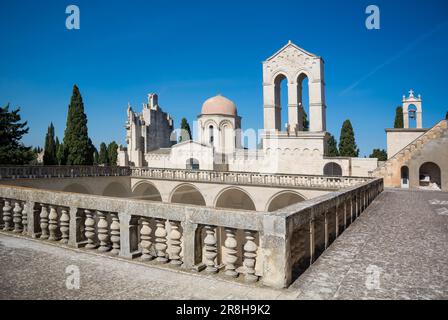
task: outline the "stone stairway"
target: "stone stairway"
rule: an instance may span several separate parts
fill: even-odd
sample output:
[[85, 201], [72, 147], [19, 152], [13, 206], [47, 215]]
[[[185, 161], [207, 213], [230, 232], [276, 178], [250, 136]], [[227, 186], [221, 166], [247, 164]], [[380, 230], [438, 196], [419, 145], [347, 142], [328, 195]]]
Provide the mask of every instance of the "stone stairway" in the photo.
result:
[[[398, 187], [396, 174], [400, 175], [401, 166], [407, 163], [408, 161], [421, 155], [422, 150], [427, 144], [444, 136], [448, 136], [448, 120], [442, 120], [419, 137], [413, 141], [382, 164], [372, 172], [372, 176], [377, 177], [383, 177], [386, 186], [393, 186]], [[400, 177], [398, 177], [399, 182]]]

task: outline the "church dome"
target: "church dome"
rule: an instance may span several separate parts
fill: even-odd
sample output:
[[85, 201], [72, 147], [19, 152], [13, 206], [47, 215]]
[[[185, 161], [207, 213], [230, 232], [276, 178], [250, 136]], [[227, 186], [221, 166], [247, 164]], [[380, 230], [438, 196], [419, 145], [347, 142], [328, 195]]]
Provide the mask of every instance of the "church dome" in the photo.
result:
[[237, 109], [235, 104], [229, 99], [221, 95], [217, 95], [206, 100], [203, 104], [201, 112], [202, 115], [222, 115], [237, 116]]

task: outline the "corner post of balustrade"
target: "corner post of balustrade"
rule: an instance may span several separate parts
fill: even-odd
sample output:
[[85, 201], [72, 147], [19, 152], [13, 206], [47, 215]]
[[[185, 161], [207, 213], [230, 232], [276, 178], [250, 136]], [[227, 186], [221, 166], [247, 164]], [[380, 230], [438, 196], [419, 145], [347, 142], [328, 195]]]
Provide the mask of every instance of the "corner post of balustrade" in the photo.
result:
[[276, 288], [285, 288], [291, 283], [292, 277], [291, 249], [290, 244], [293, 231], [292, 225], [286, 217], [272, 214], [265, 214], [263, 217], [263, 228], [261, 233], [260, 231], [260, 248], [263, 255], [263, 274], [262, 281], [264, 285]]
[[68, 245], [74, 247], [78, 248], [84, 245], [85, 243], [81, 229], [83, 223], [81, 214], [77, 207], [70, 207], [69, 210], [69, 234]]
[[314, 263], [316, 257], [315, 256], [316, 246], [315, 241], [316, 243], [315, 226], [315, 220], [314, 215], [311, 215], [311, 219], [309, 223], [309, 233], [310, 253], [310, 265]]
[[201, 243], [201, 239], [196, 239], [198, 238], [196, 235], [198, 227], [198, 224], [190, 222], [189, 218], [188, 213], [185, 220], [181, 222], [183, 242], [183, 262], [181, 266], [183, 268], [189, 270], [193, 269], [197, 264], [196, 258], [200, 253], [202, 249]]
[[39, 211], [36, 207], [36, 202], [31, 201], [27, 201], [26, 204], [27, 226], [27, 234], [33, 238], [37, 238], [40, 232], [39, 231]]
[[120, 249], [119, 256], [132, 259], [136, 257], [140, 254], [138, 251], [138, 218], [126, 212], [118, 213], [120, 224]]

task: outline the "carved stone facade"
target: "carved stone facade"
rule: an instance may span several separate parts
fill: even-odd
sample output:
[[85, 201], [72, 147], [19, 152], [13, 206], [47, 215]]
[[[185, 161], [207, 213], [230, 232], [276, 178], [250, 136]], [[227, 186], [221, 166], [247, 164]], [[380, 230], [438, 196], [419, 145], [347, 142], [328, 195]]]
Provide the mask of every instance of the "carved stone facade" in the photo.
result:
[[176, 140], [172, 141], [173, 121], [169, 114], [165, 113], [158, 104], [158, 96], [155, 94], [148, 94], [148, 103], [143, 104], [143, 108], [142, 113], [138, 114], [133, 111], [129, 104], [127, 114], [128, 118], [125, 126], [126, 130], [126, 138], [127, 148], [121, 147], [119, 151], [119, 163], [129, 165], [141, 167], [149, 165], [145, 160], [145, 154], [153, 150], [171, 147]]

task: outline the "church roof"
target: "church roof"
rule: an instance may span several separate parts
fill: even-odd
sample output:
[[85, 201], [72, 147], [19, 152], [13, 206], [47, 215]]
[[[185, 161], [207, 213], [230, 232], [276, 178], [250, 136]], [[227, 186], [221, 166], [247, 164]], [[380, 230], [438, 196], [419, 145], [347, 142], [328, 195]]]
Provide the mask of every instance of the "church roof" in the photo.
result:
[[229, 99], [219, 94], [215, 96], [208, 99], [204, 102], [202, 106], [201, 115], [222, 115], [237, 116], [237, 109], [235, 103]]
[[290, 47], [292, 47], [298, 50], [311, 57], [319, 58], [318, 56], [303, 49], [298, 46], [289, 40], [287, 44], [285, 45], [275, 53], [267, 59], [264, 61], [268, 61], [274, 58], [275, 57], [287, 48]]

